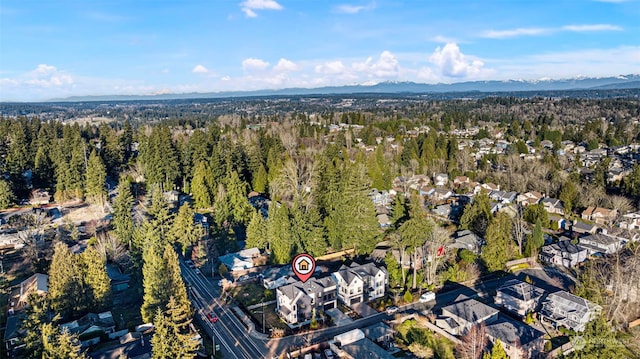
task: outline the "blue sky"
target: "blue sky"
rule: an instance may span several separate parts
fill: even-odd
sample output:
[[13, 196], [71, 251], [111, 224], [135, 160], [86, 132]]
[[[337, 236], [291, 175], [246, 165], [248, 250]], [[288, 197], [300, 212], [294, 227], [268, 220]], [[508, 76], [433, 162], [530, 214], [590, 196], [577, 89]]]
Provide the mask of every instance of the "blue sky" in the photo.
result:
[[562, 78], [581, 76], [611, 76], [640, 72], [640, 0], [578, 1], [513, 1], [411, 0], [407, 1], [251, 0], [170, 1], [166, 0], [86, 0], [1, 0], [0, 5], [0, 101], [13, 100], [27, 101], [81, 95], [179, 93], [377, 83], [383, 81], [409, 81], [429, 83], [483, 80]]

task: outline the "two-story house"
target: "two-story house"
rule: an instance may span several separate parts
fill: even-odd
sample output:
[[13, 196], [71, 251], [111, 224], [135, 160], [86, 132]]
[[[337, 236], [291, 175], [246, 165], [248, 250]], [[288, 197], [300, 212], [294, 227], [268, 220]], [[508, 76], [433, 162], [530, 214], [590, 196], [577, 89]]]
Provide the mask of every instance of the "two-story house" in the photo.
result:
[[338, 271], [333, 273], [332, 276], [337, 284], [338, 298], [347, 305], [351, 305], [376, 299], [384, 296], [386, 287], [388, 284], [388, 273], [384, 267], [378, 267], [372, 263], [360, 265], [356, 263], [352, 263], [349, 267], [343, 265]]
[[473, 326], [482, 323], [492, 323], [498, 319], [499, 310], [489, 306], [474, 299], [463, 296], [459, 296], [454, 303], [442, 308], [442, 313], [440, 317], [436, 318], [436, 325], [449, 333], [453, 335], [463, 335]]
[[533, 191], [529, 192], [528, 192], [518, 195], [516, 199], [517, 203], [518, 203], [524, 207], [531, 205], [537, 204], [544, 196], [540, 192]]
[[545, 198], [540, 201], [544, 207], [544, 208], [548, 213], [553, 214], [553, 213], [562, 215], [564, 212], [564, 206], [561, 200], [554, 198]]
[[549, 322], [556, 326], [562, 326], [577, 332], [584, 331], [586, 324], [597, 316], [603, 310], [600, 306], [585, 299], [564, 291], [560, 291], [549, 294], [543, 302], [539, 312], [541, 320]]
[[434, 175], [434, 179], [433, 181], [436, 186], [442, 186], [446, 185], [449, 181], [449, 178], [447, 174], [445, 173], [438, 173]]
[[534, 311], [538, 306], [542, 297], [545, 293], [544, 290], [533, 285], [516, 279], [513, 279], [506, 282], [496, 290], [495, 304], [500, 306], [511, 312], [523, 317], [529, 312]]
[[296, 326], [309, 323], [315, 313], [337, 307], [337, 286], [332, 277], [326, 277], [322, 278], [313, 278], [303, 283], [299, 281], [276, 288], [276, 311], [285, 322], [291, 326]]
[[579, 238], [578, 246], [586, 250], [588, 255], [592, 255], [596, 253], [611, 254], [616, 252], [622, 248], [624, 240], [620, 238], [612, 236], [602, 233], [598, 233]]
[[499, 202], [503, 204], [508, 204], [513, 202], [516, 200], [517, 194], [516, 192], [510, 192], [499, 190], [495, 190], [497, 191], [492, 191], [489, 193], [489, 197], [495, 201]]
[[581, 214], [581, 218], [585, 220], [591, 221], [601, 225], [612, 223], [616, 220], [618, 213], [617, 209], [609, 209], [598, 207], [594, 207], [590, 206], [585, 209]]
[[633, 213], [628, 213], [624, 215], [622, 215], [622, 218], [618, 225], [619, 225], [620, 228], [632, 230], [636, 230], [640, 229], [640, 212], [631, 212]]
[[568, 240], [561, 240], [557, 242], [546, 245], [541, 248], [540, 259], [544, 262], [563, 266], [567, 268], [571, 268], [585, 261], [587, 257], [587, 250], [572, 243]]
[[514, 359], [535, 358], [538, 354], [543, 352], [544, 346], [544, 333], [526, 324], [509, 319], [501, 314], [496, 321], [486, 325], [487, 336], [492, 343], [499, 339], [503, 347], [509, 358]]

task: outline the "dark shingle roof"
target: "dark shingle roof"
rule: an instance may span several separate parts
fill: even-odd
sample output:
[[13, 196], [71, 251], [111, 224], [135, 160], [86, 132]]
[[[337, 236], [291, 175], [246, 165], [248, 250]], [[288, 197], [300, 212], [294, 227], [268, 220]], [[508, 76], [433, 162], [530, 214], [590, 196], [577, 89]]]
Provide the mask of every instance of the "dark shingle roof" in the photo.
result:
[[470, 323], [475, 322], [483, 318], [489, 317], [500, 312], [496, 309], [480, 302], [474, 299], [468, 299], [443, 307], [442, 309]]
[[487, 334], [492, 337], [498, 339], [502, 342], [514, 346], [525, 345], [544, 336], [544, 333], [530, 326], [523, 323], [511, 320], [501, 315], [496, 322], [486, 325]]

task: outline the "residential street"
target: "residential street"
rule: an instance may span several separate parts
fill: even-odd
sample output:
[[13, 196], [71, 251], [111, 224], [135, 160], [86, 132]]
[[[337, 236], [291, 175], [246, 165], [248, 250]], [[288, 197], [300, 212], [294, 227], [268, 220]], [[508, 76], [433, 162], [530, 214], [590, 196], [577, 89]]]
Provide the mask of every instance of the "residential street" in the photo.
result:
[[[214, 282], [209, 278], [197, 273], [181, 262], [182, 272], [185, 280], [189, 287], [189, 294], [197, 311], [196, 319], [205, 329], [210, 340], [214, 335], [215, 343], [219, 344], [225, 358], [242, 359], [270, 358], [295, 349], [329, 340], [337, 335], [356, 328], [362, 328], [380, 321], [393, 319], [388, 315], [382, 312], [366, 318], [361, 318], [345, 326], [328, 328], [311, 332], [281, 338], [266, 340], [250, 334], [248, 329], [232, 311], [229, 306], [220, 301], [220, 290]], [[420, 312], [426, 309], [438, 309], [453, 302], [461, 294], [469, 296], [485, 296], [495, 291], [497, 287], [506, 281], [516, 277], [515, 274], [499, 278], [489, 279], [471, 287], [459, 286], [437, 295], [436, 302], [427, 304], [415, 303], [400, 307], [399, 315]], [[207, 317], [207, 313], [212, 313], [220, 319], [216, 323], [212, 323]], [[536, 272], [528, 271], [530, 277], [536, 277]], [[548, 277], [538, 279], [545, 281]]]

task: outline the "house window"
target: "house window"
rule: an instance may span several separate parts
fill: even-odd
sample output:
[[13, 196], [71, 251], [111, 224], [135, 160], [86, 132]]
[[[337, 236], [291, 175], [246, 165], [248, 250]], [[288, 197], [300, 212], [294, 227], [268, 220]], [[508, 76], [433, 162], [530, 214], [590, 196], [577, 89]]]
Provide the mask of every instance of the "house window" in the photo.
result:
[[353, 293], [353, 289], [350, 289], [349, 292], [350, 295], [354, 294]]

